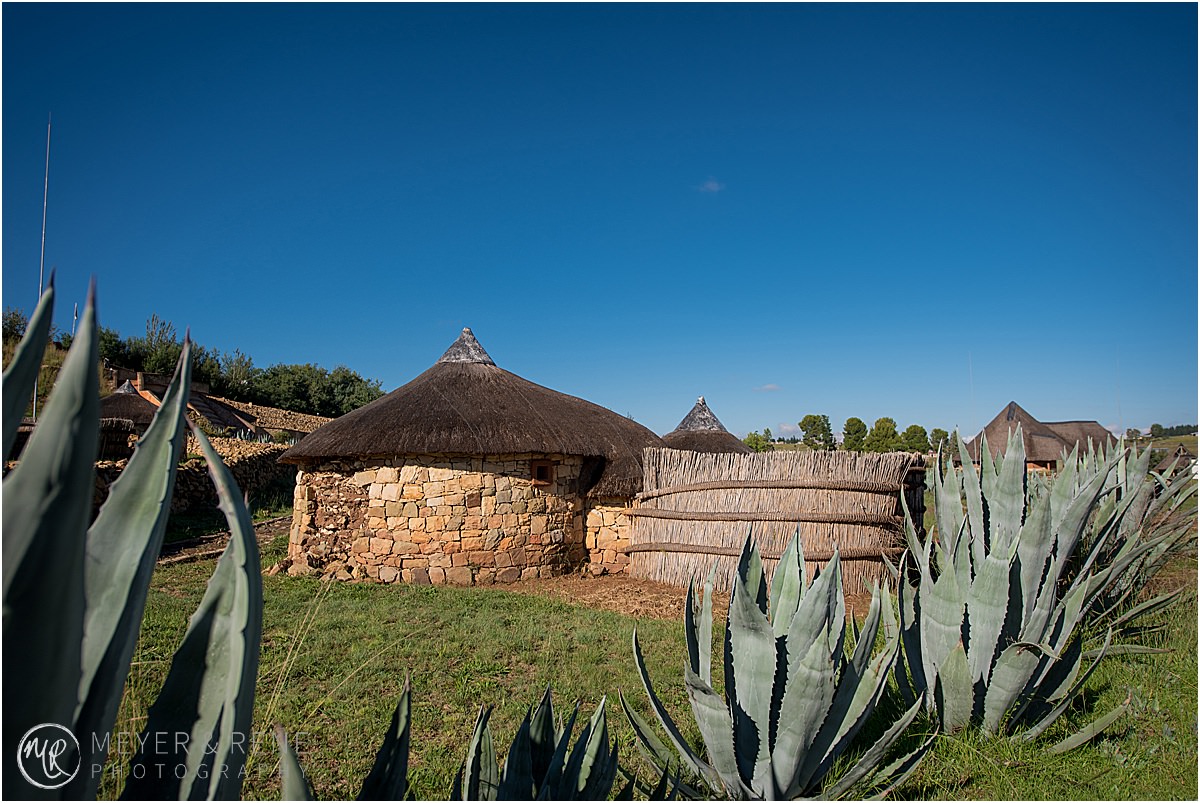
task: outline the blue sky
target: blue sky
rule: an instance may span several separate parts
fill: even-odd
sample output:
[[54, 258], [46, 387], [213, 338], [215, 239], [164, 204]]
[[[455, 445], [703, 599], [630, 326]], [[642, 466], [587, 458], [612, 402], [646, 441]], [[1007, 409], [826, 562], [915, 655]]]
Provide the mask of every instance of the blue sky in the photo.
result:
[[735, 434], [765, 427], [789, 435], [806, 413], [827, 414], [837, 431], [848, 416], [975, 432], [1012, 399], [1042, 420], [1095, 419], [1112, 428], [1197, 422], [1197, 10], [1194, 4], [502, 6], [324, 5], [49, 5], [3, 4], [3, 304], [31, 309], [36, 298], [47, 114], [54, 115], [45, 265], [58, 268], [60, 327], [97, 276], [101, 323], [133, 336], [155, 312], [215, 349], [249, 353], [257, 363], [344, 364], [391, 390], [423, 372], [468, 325], [502, 368], [627, 414], [660, 433], [672, 430], [700, 394]]

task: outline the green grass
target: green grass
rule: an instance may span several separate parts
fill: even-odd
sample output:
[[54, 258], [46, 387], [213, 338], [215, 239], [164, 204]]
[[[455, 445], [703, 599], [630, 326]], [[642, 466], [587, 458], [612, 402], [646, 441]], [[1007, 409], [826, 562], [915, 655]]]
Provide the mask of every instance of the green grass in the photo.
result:
[[[244, 796], [279, 798], [279, 785], [271, 724], [282, 723], [296, 743], [313, 788], [321, 798], [352, 798], [365, 777], [408, 673], [413, 683], [412, 761], [410, 775], [417, 799], [446, 799], [481, 703], [495, 706], [491, 725], [502, 757], [526, 709], [536, 703], [547, 684], [553, 686], [556, 705], [565, 714], [576, 699], [585, 718], [607, 694], [610, 730], [619, 738], [623, 764], [645, 771], [616, 696], [620, 688], [647, 718], [651, 717], [633, 663], [629, 638], [636, 623], [655, 688], [692, 743], [700, 744], [681, 683], [685, 652], [680, 621], [641, 620], [494, 588], [429, 587], [340, 583], [277, 576], [264, 578], [264, 638], [256, 703], [255, 742], [264, 746], [248, 767]], [[933, 752], [899, 793], [900, 797], [970, 799], [1196, 799], [1196, 605], [1192, 598], [1169, 615], [1170, 629], [1160, 638], [1171, 654], [1109, 658], [1086, 688], [1090, 710], [1107, 711], [1132, 692], [1133, 708], [1104, 739], [1063, 756], [1050, 756], [1044, 748], [1086, 723], [1092, 716], [1078, 709], [1033, 746], [972, 735], [940, 736]], [[209, 561], [158, 568], [153, 583], [142, 634], [116, 731], [137, 734], [214, 564]], [[101, 795], [112, 798], [120, 791], [122, 766], [110, 763]], [[285, 554], [286, 537], [269, 545], [262, 563], [268, 566]]]

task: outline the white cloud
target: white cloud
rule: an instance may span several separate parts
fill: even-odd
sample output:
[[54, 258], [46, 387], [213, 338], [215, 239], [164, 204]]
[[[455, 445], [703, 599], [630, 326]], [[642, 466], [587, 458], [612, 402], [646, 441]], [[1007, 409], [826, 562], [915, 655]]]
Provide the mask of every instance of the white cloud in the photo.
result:
[[705, 193], [719, 193], [725, 189], [725, 184], [718, 182], [714, 177], [709, 177], [706, 181], [697, 187], [698, 191]]
[[769, 383], [755, 388], [754, 389], [755, 392], [775, 392], [781, 390], [780, 385]]

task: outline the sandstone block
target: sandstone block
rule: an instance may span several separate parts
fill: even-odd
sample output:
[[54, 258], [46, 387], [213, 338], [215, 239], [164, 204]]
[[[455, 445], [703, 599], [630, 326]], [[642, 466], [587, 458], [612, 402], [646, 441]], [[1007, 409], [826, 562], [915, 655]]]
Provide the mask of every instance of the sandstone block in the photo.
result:
[[415, 568], [411, 570], [411, 582], [416, 585], [431, 585], [431, 577], [429, 572], [423, 568]]
[[388, 583], [396, 582], [400, 574], [396, 568], [389, 566], [380, 567], [379, 574], [379, 578], [381, 582]]
[[428, 579], [434, 584], [445, 584], [446, 580], [445, 570], [442, 568], [430, 568], [428, 571]]
[[357, 486], [361, 487], [369, 485], [376, 480], [376, 475], [375, 471], [358, 471], [352, 476], [351, 483]]
[[511, 566], [507, 568], [500, 569], [496, 572], [495, 579], [497, 583], [511, 583], [520, 580], [520, 570]]
[[392, 467], [384, 467], [376, 470], [376, 482], [381, 483], [395, 483], [399, 481], [399, 473], [397, 469]]
[[470, 568], [463, 566], [461, 567], [456, 567], [445, 570], [447, 582], [454, 585], [470, 586], [473, 582], [473, 575]]

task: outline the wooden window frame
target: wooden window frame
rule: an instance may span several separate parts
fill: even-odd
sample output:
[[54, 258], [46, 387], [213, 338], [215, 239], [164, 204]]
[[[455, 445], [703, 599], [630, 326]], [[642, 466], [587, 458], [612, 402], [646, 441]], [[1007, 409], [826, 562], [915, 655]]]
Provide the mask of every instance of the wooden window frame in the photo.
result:
[[[536, 487], [545, 487], [553, 484], [555, 479], [555, 462], [547, 459], [535, 459], [530, 461], [530, 475], [532, 485]], [[540, 469], [545, 471], [544, 478], [539, 477]]]

